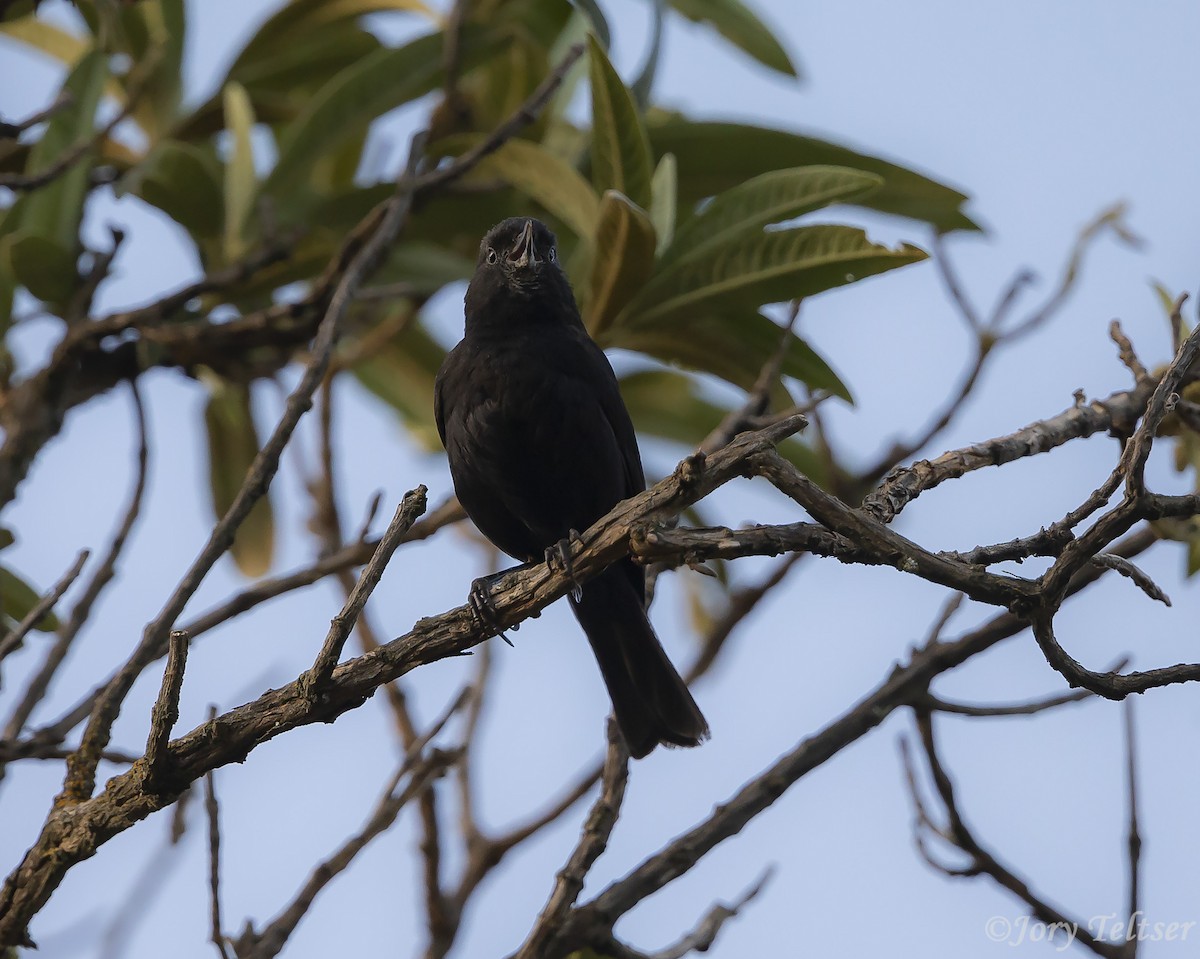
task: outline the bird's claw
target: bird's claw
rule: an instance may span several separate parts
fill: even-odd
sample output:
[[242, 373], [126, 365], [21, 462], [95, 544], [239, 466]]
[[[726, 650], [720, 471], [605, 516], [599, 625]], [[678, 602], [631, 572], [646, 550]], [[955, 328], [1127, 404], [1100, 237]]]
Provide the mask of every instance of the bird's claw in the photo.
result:
[[570, 595], [573, 600], [577, 602], [582, 598], [582, 586], [575, 578], [570, 552], [572, 541], [584, 545], [581, 535], [577, 530], [571, 529], [567, 536], [545, 549], [545, 560], [548, 567], [552, 572], [559, 568], [573, 585]]
[[[515, 646], [499, 623], [495, 607], [491, 597], [491, 586], [497, 577], [493, 576], [485, 576], [475, 580], [472, 584], [468, 600], [468, 604], [476, 621], [483, 627], [491, 631], [493, 635], [498, 636], [511, 647]], [[517, 627], [513, 625], [512, 630], [516, 631]]]

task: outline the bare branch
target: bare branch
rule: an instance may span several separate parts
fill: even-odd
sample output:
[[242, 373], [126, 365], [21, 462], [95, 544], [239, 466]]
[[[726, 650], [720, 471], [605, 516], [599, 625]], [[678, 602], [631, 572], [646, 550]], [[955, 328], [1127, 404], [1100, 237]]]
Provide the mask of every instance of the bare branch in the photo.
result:
[[147, 780], [151, 785], [164, 778], [163, 762], [171, 732], [178, 719], [179, 705], [187, 659], [189, 639], [187, 632], [182, 630], [173, 630], [170, 635], [168, 657], [159, 693], [152, 711], [150, 732], [146, 748]]
[[[65, 622], [60, 627], [55, 641], [38, 671], [30, 680], [20, 701], [14, 709], [4, 728], [3, 738], [12, 740], [18, 737], [38, 703], [44, 699], [55, 676], [77, 635], [89, 618], [96, 601], [115, 574], [117, 563], [139, 514], [146, 487], [149, 459], [146, 416], [137, 383], [130, 381], [130, 392], [133, 404], [138, 441], [136, 460], [136, 477], [128, 506], [103, 558], [91, 576]], [[56, 744], [64, 739], [65, 733], [50, 740]]]
[[957, 804], [953, 783], [938, 757], [934, 740], [932, 718], [927, 711], [916, 709], [915, 713], [919, 732], [932, 779], [946, 815], [946, 825], [937, 827], [915, 789], [915, 776], [909, 766], [908, 779], [917, 811], [918, 829], [928, 828], [968, 856], [969, 864], [966, 868], [945, 867], [928, 855], [928, 847], [919, 839], [923, 853], [929, 863], [951, 877], [970, 877], [985, 875], [1017, 897], [1027, 906], [1034, 917], [1059, 934], [1077, 941], [1099, 956], [1116, 959], [1121, 955], [1121, 948], [1093, 936], [1085, 924], [1069, 916], [1032, 890], [1027, 881], [1018, 875], [981, 844], [966, 825]]
[[[1046, 711], [1092, 698], [1094, 694], [1087, 690], [1077, 690], [1070, 693], [1028, 701], [1023, 703], [985, 705], [958, 703], [945, 700], [929, 693], [913, 704], [927, 710], [978, 718], [995, 718], [1020, 716], [1024, 717], [1036, 715]], [[1128, 658], [1121, 658], [1111, 669], [1120, 670], [1128, 665]]]
[[539, 959], [547, 954], [560, 928], [582, 890], [585, 877], [604, 850], [618, 817], [627, 782], [629, 755], [611, 717], [608, 723], [608, 749], [601, 781], [601, 791], [588, 815], [580, 838], [567, 862], [558, 874], [554, 889], [529, 936], [516, 955], [518, 959]]
[[[1142, 843], [1139, 825], [1139, 794], [1137, 776], [1137, 745], [1134, 706], [1133, 700], [1126, 699], [1123, 711], [1125, 739], [1128, 815], [1128, 898], [1127, 902], [1129, 928], [1133, 928], [1140, 910], [1140, 872]], [[1125, 946], [1125, 959], [1134, 959], [1137, 953], [1139, 936], [1129, 936]]]
[[1131, 342], [1123, 330], [1118, 320], [1114, 319], [1111, 323], [1109, 329], [1110, 337], [1119, 349], [1119, 358], [1132, 375], [1135, 383], [1144, 379], [1150, 374], [1138, 358]]
[[1049, 451], [1075, 439], [1085, 438], [1101, 432], [1132, 434], [1134, 424], [1142, 414], [1154, 386], [1153, 381], [1147, 381], [1128, 391], [1118, 392], [1085, 405], [1073, 405], [1057, 415], [1030, 425], [1013, 433], [942, 454], [932, 460], [922, 460], [889, 473], [879, 488], [865, 498], [863, 507], [882, 522], [890, 522], [914, 499], [944, 482], [981, 468], [1004, 465], [1015, 460]]
[[1134, 582], [1149, 597], [1170, 607], [1172, 602], [1169, 597], [1145, 572], [1129, 561], [1121, 557], [1105, 553], [1101, 553], [1092, 558], [1093, 563], [1108, 569], [1112, 569]]
[[997, 329], [997, 334], [1007, 343], [1011, 343], [1040, 328], [1061, 308], [1076, 285], [1086, 255], [1094, 243], [1106, 230], [1110, 230], [1119, 238], [1131, 246], [1139, 246], [1140, 240], [1124, 225], [1125, 203], [1118, 203], [1100, 213], [1079, 232], [1057, 286], [1048, 299], [1039, 307], [1026, 316], [1022, 321], [1002, 332]]
[[345, 643], [370, 595], [379, 582], [390, 559], [415, 521], [425, 511], [427, 488], [422, 485], [405, 494], [369, 563], [364, 569], [341, 611], [333, 620], [330, 630], [313, 666], [301, 682], [303, 694], [316, 697], [328, 682], [339, 659]]
[[321, 891], [337, 876], [348, 868], [359, 854], [376, 838], [392, 826], [405, 806], [433, 783], [457, 757], [457, 751], [434, 750], [426, 755], [425, 748], [441, 731], [452, 716], [461, 709], [467, 698], [464, 690], [414, 743], [391, 778], [362, 829], [344, 843], [328, 858], [317, 865], [291, 902], [258, 934], [248, 927], [234, 946], [239, 959], [270, 959], [281, 951], [301, 920], [310, 910]]
[[[676, 838], [570, 915], [559, 936], [559, 943], [584, 945], [609, 934], [615, 921], [641, 901], [687, 871], [714, 847], [736, 833], [784, 794], [791, 785], [884, 721], [894, 710], [924, 697], [932, 678], [1026, 629], [1027, 621], [1006, 611], [951, 642], [941, 642], [913, 652], [910, 662], [891, 671], [884, 681], [831, 723], [806, 738], [723, 803], [718, 804], [708, 818]], [[1136, 555], [1157, 541], [1155, 535], [1139, 532], [1113, 551], [1128, 556]], [[1100, 570], [1082, 570], [1071, 585], [1073, 595], [1101, 576]]]
[[773, 868], [767, 868], [750, 889], [732, 904], [714, 904], [702, 919], [695, 929], [673, 945], [651, 954], [650, 959], [681, 959], [693, 952], [707, 952], [715, 943], [717, 937], [726, 922], [735, 917], [753, 900], [760, 894], [773, 875]]
[[1153, 688], [1182, 683], [1200, 681], [1200, 664], [1180, 664], [1143, 671], [1124, 673], [1113, 671], [1101, 673], [1090, 670], [1074, 659], [1064, 650], [1055, 637], [1051, 612], [1041, 609], [1034, 611], [1032, 619], [1033, 634], [1048, 663], [1065, 678], [1072, 688], [1081, 687], [1107, 699], [1120, 700], [1133, 693], [1141, 693]]
[[209, 844], [208, 867], [210, 918], [210, 939], [222, 959], [231, 959], [227, 941], [222, 931], [222, 924], [220, 898], [220, 845], [219, 808], [215, 788], [213, 771], [209, 770], [204, 777], [205, 810], [207, 815]]
[[[363, 538], [324, 555], [310, 566], [285, 575], [262, 580], [184, 626], [193, 639], [262, 603], [291, 591], [309, 586], [329, 576], [367, 563], [378, 548], [380, 540]], [[416, 521], [401, 541], [402, 544], [418, 542], [431, 536], [446, 526], [460, 521], [466, 516], [457, 500], [451, 497]]]
[[300, 381], [289, 396], [283, 416], [253, 462], [247, 476], [232, 503], [156, 618], [146, 627], [141, 642], [111, 685], [98, 697], [78, 752], [69, 761], [61, 801], [67, 803], [80, 802], [91, 795], [95, 782], [95, 767], [99, 753], [107, 744], [122, 701], [143, 669], [158, 656], [166, 637], [180, 613], [220, 557], [229, 549], [238, 529], [257, 501], [264, 495], [279, 466], [281, 456], [302, 416], [311, 408], [313, 394], [323, 378], [340, 331], [342, 320], [356, 291], [405, 223], [412, 201], [416, 170], [424, 139], [419, 133], [411, 147], [408, 165], [392, 199], [387, 202], [374, 230], [349, 262], [330, 299], [328, 309], [318, 329], [312, 353]]

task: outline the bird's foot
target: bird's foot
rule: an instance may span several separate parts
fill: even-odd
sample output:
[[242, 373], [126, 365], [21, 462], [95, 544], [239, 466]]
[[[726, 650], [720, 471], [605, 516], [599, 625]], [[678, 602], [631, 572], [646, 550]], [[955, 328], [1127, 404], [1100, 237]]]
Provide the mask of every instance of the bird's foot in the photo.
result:
[[[468, 600], [468, 604], [477, 622], [500, 638], [511, 647], [514, 645], [500, 625], [491, 595], [491, 586], [512, 570], [505, 570], [500, 572], [477, 578], [472, 584]], [[515, 625], [511, 629], [516, 632], [519, 627]]]
[[570, 594], [571, 598], [577, 602], [582, 598], [582, 586], [575, 577], [570, 553], [572, 542], [578, 542], [581, 546], [585, 545], [580, 533], [572, 528], [567, 536], [545, 550], [545, 561], [550, 571], [561, 570], [571, 582], [573, 587]]

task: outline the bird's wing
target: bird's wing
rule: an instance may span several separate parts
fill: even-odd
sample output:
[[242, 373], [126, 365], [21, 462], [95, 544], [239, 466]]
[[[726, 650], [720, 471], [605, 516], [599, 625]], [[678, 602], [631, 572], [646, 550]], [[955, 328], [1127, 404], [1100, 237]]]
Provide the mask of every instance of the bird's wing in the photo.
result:
[[453, 357], [451, 353], [444, 362], [435, 380], [434, 399], [434, 412], [436, 424], [440, 438], [444, 448], [446, 445], [445, 412], [443, 399], [444, 385], [453, 364]]
[[588, 337], [588, 346], [599, 356], [600, 362], [594, 365], [595, 381], [590, 386], [615, 439], [624, 464], [625, 482], [624, 499], [633, 496], [645, 490], [644, 473], [635, 431], [627, 409], [621, 396], [618, 382], [610, 364], [602, 349]]

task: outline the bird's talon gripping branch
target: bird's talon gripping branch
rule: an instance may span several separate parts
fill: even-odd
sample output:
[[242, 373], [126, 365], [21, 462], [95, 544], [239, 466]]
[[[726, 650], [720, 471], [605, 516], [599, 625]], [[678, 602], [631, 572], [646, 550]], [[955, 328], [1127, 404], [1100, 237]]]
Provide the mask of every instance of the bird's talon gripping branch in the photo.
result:
[[[473, 581], [468, 600], [468, 604], [476, 620], [482, 627], [491, 631], [493, 635], [498, 636], [511, 647], [515, 646], [499, 623], [496, 610], [491, 595], [491, 585], [508, 571], [478, 578]], [[513, 632], [518, 628], [513, 625]]]
[[571, 582], [573, 587], [570, 595], [577, 603], [582, 597], [582, 585], [576, 580], [570, 553], [572, 541], [584, 545], [581, 534], [576, 529], [571, 529], [567, 536], [545, 549], [545, 560], [548, 567], [552, 572], [559, 568]]

